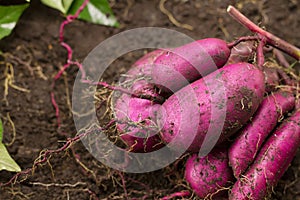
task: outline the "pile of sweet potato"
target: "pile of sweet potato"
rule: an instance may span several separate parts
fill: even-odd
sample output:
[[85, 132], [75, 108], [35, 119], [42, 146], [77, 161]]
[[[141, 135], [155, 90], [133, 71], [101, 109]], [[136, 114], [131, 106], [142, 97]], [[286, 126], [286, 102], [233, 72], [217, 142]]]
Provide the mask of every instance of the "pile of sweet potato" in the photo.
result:
[[268, 196], [291, 162], [300, 144], [300, 103], [298, 99], [299, 85], [299, 78], [291, 76], [274, 62], [265, 62], [265, 53], [270, 50], [269, 45], [276, 47], [266, 34], [260, 33], [252, 37], [244, 37], [231, 44], [216, 38], [209, 38], [196, 41], [177, 48], [156, 50], [147, 54], [135, 62], [123, 81], [122, 85], [131, 91], [133, 95], [122, 93], [115, 102], [113, 107], [120, 137], [128, 147], [128, 151], [141, 153], [154, 151], [166, 146], [172, 150], [191, 154], [186, 163], [185, 178], [194, 192], [201, 198], [215, 197], [219, 198], [229, 196], [231, 200], [248, 199], [264, 199]]

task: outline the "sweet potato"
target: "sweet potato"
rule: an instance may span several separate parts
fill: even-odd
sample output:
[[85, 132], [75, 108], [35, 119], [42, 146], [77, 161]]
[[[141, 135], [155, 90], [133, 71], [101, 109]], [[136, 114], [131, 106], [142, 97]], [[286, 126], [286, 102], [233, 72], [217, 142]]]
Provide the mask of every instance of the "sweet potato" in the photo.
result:
[[221, 142], [239, 130], [247, 122], [257, 109], [263, 97], [265, 91], [264, 82], [264, 73], [250, 63], [237, 63], [228, 65], [185, 87], [174, 94], [164, 102], [162, 107], [159, 111], [158, 120], [158, 124], [161, 129], [160, 134], [162, 138], [171, 148], [179, 150], [186, 149], [192, 152], [198, 152], [206, 136], [207, 138], [205, 145], [211, 146], [211, 143], [215, 144], [215, 141]]
[[271, 193], [273, 188], [278, 182], [290, 164], [296, 153], [297, 149], [300, 145], [300, 110], [298, 110], [281, 125], [268, 139], [261, 149], [254, 162], [241, 178], [235, 183], [231, 191], [229, 200], [259, 200], [267, 198]]
[[136, 79], [137, 77], [141, 77], [150, 76], [152, 72], [152, 69], [154, 61], [167, 50], [157, 49], [146, 54], [135, 62], [130, 69], [126, 74], [129, 79]]
[[201, 198], [205, 198], [210, 199], [216, 197], [218, 200], [220, 196], [225, 194], [223, 193], [225, 192], [224, 188], [230, 186], [234, 180], [233, 173], [231, 169], [228, 164], [228, 156], [226, 148], [218, 148], [220, 149], [215, 149], [210, 153], [207, 156], [200, 158], [196, 153], [187, 160], [185, 168], [185, 178], [188, 183], [195, 193]]
[[178, 90], [189, 83], [194, 81], [214, 71], [218, 68], [222, 67], [226, 62], [230, 54], [230, 50], [227, 45], [225, 41], [215, 38], [207, 38], [190, 43], [183, 46], [172, 49], [166, 51], [155, 60], [152, 75], [152, 79], [163, 91], [174, 92]]
[[118, 98], [115, 104], [114, 111], [115, 109], [115, 117], [119, 122], [117, 124], [117, 128], [120, 133], [121, 138], [127, 145], [129, 151], [136, 152], [150, 152], [160, 148], [163, 146], [160, 137], [156, 134], [158, 131], [155, 124], [156, 113], [160, 105], [156, 104], [152, 101], [147, 99], [142, 99], [124, 94], [119, 98]]
[[230, 147], [229, 152], [229, 158], [230, 164], [233, 169], [235, 177], [238, 178], [247, 168], [253, 161], [258, 151], [261, 147], [266, 138], [271, 132], [275, 127], [278, 121], [285, 113], [289, 111], [293, 108], [295, 104], [295, 100], [294, 96], [290, 93], [286, 92], [277, 92], [266, 97], [262, 102], [260, 106], [254, 116], [252, 120], [241, 132]]
[[[154, 114], [159, 106], [155, 104], [152, 100], [161, 96], [156, 87], [150, 80], [153, 72], [157, 70], [161, 66], [156, 63], [163, 63], [175, 68], [175, 70], [179, 69], [182, 72], [186, 70], [192, 72], [190, 77], [194, 79], [199, 78], [200, 76], [199, 72], [188, 63], [191, 60], [185, 60], [179, 56], [183, 52], [195, 57], [187, 57], [194, 59], [193, 62], [197, 61], [198, 65], [207, 73], [217, 69], [215, 66], [221, 67], [226, 61], [229, 55], [229, 50], [226, 43], [223, 40], [211, 38], [209, 39], [200, 40], [171, 50], [174, 54], [170, 53], [168, 50], [156, 50], [147, 54], [137, 61], [128, 72], [125, 79], [122, 83], [122, 85], [128, 88], [134, 95], [146, 95], [153, 99], [141, 99], [124, 94], [119, 97], [114, 106], [116, 119], [123, 122], [127, 121], [129, 123], [118, 123], [117, 126], [123, 140], [129, 147], [131, 151], [138, 152], [148, 152], [161, 147], [162, 143], [158, 136], [153, 135], [157, 132], [153, 128], [148, 126], [154, 125], [153, 120]], [[187, 84], [186, 80], [178, 84], [181, 86]], [[172, 79], [177, 77], [168, 77]], [[211, 55], [208, 59], [207, 55]]]
[[151, 83], [150, 78], [153, 68], [155, 59], [163, 53], [164, 53], [164, 50], [158, 49], [146, 54], [141, 58], [136, 61], [130, 69], [124, 76], [123, 80], [121, 80], [121, 85], [124, 87], [128, 88], [133, 94], [138, 95], [145, 93], [145, 91], [152, 91], [151, 93], [155, 94], [157, 93], [155, 90], [155, 85]]
[[[120, 133], [120, 137], [127, 146], [129, 151], [136, 152], [150, 152], [160, 148], [163, 146], [159, 135], [155, 135], [157, 132], [154, 121], [156, 111], [160, 105], [149, 99], [144, 99], [132, 96], [128, 94], [121, 94], [115, 102], [113, 106], [115, 118], [118, 119], [117, 128]], [[134, 63], [131, 69], [127, 73], [125, 79], [122, 83], [122, 85], [131, 91], [134, 95], [148, 95], [148, 97], [155, 98], [160, 96], [153, 85], [147, 79], [150, 75], [153, 65], [152, 65], [157, 56], [163, 53], [163, 50], [156, 50], [147, 54]]]

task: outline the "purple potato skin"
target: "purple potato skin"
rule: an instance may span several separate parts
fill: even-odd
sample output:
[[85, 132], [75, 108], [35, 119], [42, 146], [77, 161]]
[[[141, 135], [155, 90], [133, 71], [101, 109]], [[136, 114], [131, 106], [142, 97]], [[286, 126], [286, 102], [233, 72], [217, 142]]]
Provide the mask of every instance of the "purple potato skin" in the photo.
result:
[[[161, 129], [160, 133], [162, 140], [175, 150], [187, 149], [190, 152], [198, 152], [210, 126], [212, 129], [210, 137], [217, 140], [219, 144], [238, 131], [241, 127], [247, 123], [259, 106], [263, 98], [265, 90], [264, 77], [263, 72], [253, 65], [248, 63], [238, 63], [225, 66], [201, 79], [194, 82], [178, 91], [165, 101], [159, 111], [158, 118], [158, 124]], [[225, 120], [217, 116], [215, 119], [211, 119], [213, 106], [215, 112], [221, 111], [226, 113]], [[222, 125], [220, 138], [219, 136], [220, 132], [220, 125]], [[220, 89], [223, 89], [224, 93], [220, 93]], [[223, 83], [220, 88], [219, 81]]]
[[[168, 57], [169, 51], [179, 52], [192, 51], [196, 50], [195, 45], [196, 43], [204, 49], [205, 53], [211, 55], [213, 59], [216, 63], [211, 64], [220, 67], [226, 62], [230, 52], [225, 41], [213, 38], [209, 38], [193, 42], [175, 49], [155, 50], [145, 55], [134, 63], [131, 69], [127, 72], [125, 82], [129, 83], [128, 87], [134, 95], [147, 95], [154, 98], [160, 97], [163, 95], [167, 97], [169, 94], [163, 91], [158, 91], [155, 85], [151, 81], [152, 76], [159, 66], [157, 63], [166, 63], [170, 66], [177, 68], [178, 66], [181, 71], [186, 67], [190, 70], [191, 65], [179, 57], [182, 62], [178, 64], [178, 56]], [[120, 121], [126, 121], [126, 120], [132, 124], [136, 123], [140, 124], [143, 123], [143, 126], [134, 126], [122, 123], [117, 123], [117, 128], [121, 134], [120, 137], [127, 145], [131, 152], [148, 152], [156, 150], [164, 146], [159, 136], [160, 135], [155, 135], [158, 131], [153, 128], [149, 128], [146, 126], [154, 125], [155, 117], [159, 104], [147, 99], [143, 99], [129, 96], [128, 94], [122, 94], [116, 101], [114, 107], [116, 119]], [[206, 74], [218, 68], [209, 68], [208, 62], [200, 58], [200, 64], [203, 63], [203, 68]], [[195, 73], [196, 69], [194, 69], [192, 79], [196, 79], [201, 77], [198, 72]], [[179, 83], [180, 87], [189, 83], [184, 81]], [[198, 60], [201, 52], [197, 52]]]
[[205, 198], [212, 197], [215, 199], [219, 199], [220, 196], [226, 195], [226, 191], [220, 190], [233, 184], [234, 178], [232, 170], [228, 164], [228, 153], [226, 148], [216, 148], [206, 156], [201, 158], [196, 154], [194, 154], [187, 160], [185, 168], [185, 178], [188, 183], [195, 193], [201, 198]]
[[282, 176], [289, 166], [296, 154], [296, 152], [300, 145], [300, 110], [298, 110], [290, 117], [284, 121], [281, 125], [267, 140], [261, 149], [255, 160], [255, 161], [243, 175], [243, 178], [240, 178], [234, 185], [229, 195], [229, 200], [249, 200], [247, 199], [256, 200], [267, 199], [272, 192], [273, 186], [274, 188]]
[[157, 84], [162, 91], [168, 93], [172, 93], [180, 89], [186, 85], [205, 76], [223, 66], [226, 62], [230, 54], [230, 50], [228, 47], [226, 42], [220, 39], [214, 38], [208, 38], [200, 40], [163, 52], [164, 53], [155, 59], [154, 64], [153, 71], [151, 76], [154, 83]]
[[253, 118], [250, 123], [245, 126], [241, 131], [238, 137], [234, 141], [231, 145], [229, 149], [229, 158], [230, 164], [233, 169], [235, 177], [238, 178], [243, 173], [244, 173], [248, 166], [253, 162], [256, 155], [263, 143], [267, 137], [276, 126], [280, 118], [289, 111], [293, 109], [295, 105], [295, 100], [294, 95], [288, 92], [284, 92], [280, 91], [280, 92], [275, 93], [268, 96], [263, 100]]
[[[120, 133], [120, 137], [127, 146], [128, 151], [139, 153], [149, 152], [154, 151], [164, 146], [158, 134], [154, 123], [155, 115], [160, 105], [148, 99], [143, 99], [131, 96], [127, 94], [122, 94], [115, 102], [113, 108], [115, 113], [115, 117], [118, 121], [122, 121], [126, 123], [117, 123], [117, 129]], [[125, 81], [130, 83], [129, 88], [132, 93], [136, 95], [142, 94], [151, 96], [152, 97], [159, 97], [159, 95], [156, 91], [153, 85], [143, 78], [149, 76], [152, 70], [154, 60], [163, 53], [163, 50], [154, 50], [141, 58], [134, 63], [131, 69], [127, 72]], [[136, 126], [132, 124], [137, 124]]]

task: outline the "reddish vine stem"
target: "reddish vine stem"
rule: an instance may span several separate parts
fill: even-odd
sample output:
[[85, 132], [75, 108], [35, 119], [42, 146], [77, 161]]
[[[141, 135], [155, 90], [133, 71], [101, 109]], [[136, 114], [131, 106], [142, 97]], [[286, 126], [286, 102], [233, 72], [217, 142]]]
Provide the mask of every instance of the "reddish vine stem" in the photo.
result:
[[[276, 49], [273, 49], [273, 52], [275, 56], [279, 62], [283, 67], [288, 68], [290, 67], [290, 65], [280, 50]], [[290, 85], [296, 85], [296, 82], [292, 80], [291, 79], [282, 69], [277, 69], [278, 72], [280, 76], [283, 80], [285, 84]]]
[[227, 11], [232, 17], [251, 31], [255, 33], [257, 33], [265, 37], [266, 37], [266, 42], [274, 47], [279, 49], [283, 51], [289, 55], [300, 61], [300, 49], [293, 45], [270, 33], [262, 29], [255, 24], [240, 12], [234, 7], [230, 5], [229, 7], [228, 5]]
[[168, 196], [166, 196], [160, 199], [163, 200], [168, 200], [172, 199], [176, 197], [183, 197], [190, 196], [190, 192], [186, 190], [184, 191], [176, 192]]
[[282, 69], [277, 69], [277, 71], [279, 75], [285, 84], [290, 86], [294, 86], [296, 82], [289, 77]]
[[280, 50], [276, 49], [273, 49], [273, 52], [276, 57], [281, 65], [286, 68], [289, 68], [290, 66], [290, 65]]
[[58, 129], [61, 126], [60, 111], [59, 107], [55, 99], [55, 95], [53, 91], [54, 91], [56, 81], [60, 78], [65, 71], [72, 65], [74, 65], [78, 67], [81, 72], [81, 81], [82, 83], [86, 83], [92, 85], [96, 85], [104, 87], [114, 91], [120, 91], [120, 92], [128, 94], [134, 97], [145, 99], [148, 99], [158, 103], [162, 103], [165, 99], [161, 97], [155, 97], [148, 95], [139, 94], [135, 94], [130, 91], [126, 89], [121, 87], [113, 86], [105, 82], [94, 82], [86, 79], [86, 74], [84, 69], [81, 63], [72, 60], [73, 55], [73, 51], [69, 44], [65, 43], [64, 40], [64, 30], [66, 25], [74, 21], [79, 15], [86, 6], [89, 1], [90, 0], [84, 0], [83, 4], [79, 8], [74, 15], [68, 15], [65, 20], [64, 20], [60, 26], [59, 35], [59, 39], [61, 46], [65, 48], [67, 51], [67, 61], [60, 70], [55, 76], [53, 82], [51, 86], [52, 90], [51, 95], [51, 101], [53, 106], [55, 110], [55, 112], [57, 123]]
[[91, 197], [95, 199], [95, 200], [99, 200], [99, 199], [94, 191], [93, 191], [89, 189], [87, 189], [87, 192], [90, 196]]
[[265, 61], [264, 54], [264, 47], [266, 43], [266, 38], [263, 36], [262, 36], [257, 48], [257, 53], [256, 57], [257, 61], [257, 66], [261, 69], [262, 69]]
[[129, 199], [128, 194], [126, 187], [126, 181], [124, 176], [122, 172], [118, 171], [117, 172], [121, 179], [122, 183], [122, 185], [125, 197], [127, 200]]
[[228, 48], [232, 49], [230, 48], [232, 48], [241, 42], [245, 41], [254, 40], [259, 40], [259, 37], [257, 36], [244, 36], [242, 37], [241, 37], [236, 40], [232, 42], [227, 44]]
[[[74, 15], [68, 15], [65, 20], [64, 20], [60, 26], [59, 33], [59, 39], [61, 46], [65, 48], [67, 51], [67, 61], [59, 72], [55, 75], [52, 85], [51, 84], [52, 90], [53, 90], [54, 90], [55, 86], [55, 83], [58, 78], [60, 78], [64, 71], [73, 64], [78, 66], [80, 70], [81, 70], [83, 75], [85, 75], [84, 70], [82, 70], [82, 65], [78, 62], [76, 62], [72, 61], [73, 52], [71, 46], [64, 42], [64, 30], [65, 26], [75, 20], [86, 6], [89, 1], [90, 0], [84, 0], [84, 1]], [[57, 122], [58, 129], [59, 128], [61, 124], [60, 115], [60, 111], [55, 99], [55, 95], [53, 91], [52, 91], [51, 94], [51, 101], [55, 110]]]
[[82, 76], [81, 78], [81, 82], [84, 83], [86, 83], [90, 85], [96, 85], [104, 87], [114, 91], [119, 91], [126, 94], [131, 95], [133, 97], [145, 99], [147, 99], [151, 100], [155, 102], [162, 103], [164, 100], [164, 98], [159, 96], [159, 97], [149, 95], [141, 94], [137, 94], [133, 93], [127, 89], [125, 88], [111, 85], [105, 82], [95, 82], [85, 79], [86, 78]]
[[[82, 138], [88, 135], [93, 133], [93, 130], [89, 130], [91, 131], [86, 131], [82, 133], [81, 133], [76, 136], [72, 138], [68, 138], [65, 144], [61, 147], [57, 149], [53, 150], [45, 150], [39, 157], [42, 158], [35, 162], [34, 163], [32, 167], [17, 173], [7, 182], [5, 183], [0, 183], [0, 187], [4, 187], [15, 183], [20, 176], [25, 175], [29, 175], [29, 174], [34, 172], [35, 168], [39, 165], [46, 163], [52, 155], [60, 153], [70, 148], [72, 145], [73, 144], [78, 141]], [[112, 120], [104, 127], [100, 129], [102, 130], [106, 130], [114, 124], [115, 122], [116, 121]]]

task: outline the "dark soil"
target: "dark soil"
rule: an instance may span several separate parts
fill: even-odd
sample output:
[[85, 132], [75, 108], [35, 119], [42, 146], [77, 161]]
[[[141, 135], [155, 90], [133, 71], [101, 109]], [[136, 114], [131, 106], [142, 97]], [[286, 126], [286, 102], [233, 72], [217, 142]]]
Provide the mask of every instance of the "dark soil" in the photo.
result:
[[[21, 18], [12, 35], [0, 41], [0, 50], [5, 53], [6, 59], [12, 63], [14, 68], [14, 84], [31, 92], [23, 92], [10, 87], [8, 92], [7, 101], [2, 100], [4, 96], [4, 76], [5, 64], [1, 63], [0, 72], [0, 97], [1, 101], [0, 114], [4, 122], [5, 134], [4, 142], [9, 142], [12, 138], [12, 127], [8, 121], [7, 114], [9, 114], [16, 127], [16, 138], [13, 144], [7, 148], [22, 169], [30, 168], [43, 149], [56, 149], [61, 146], [66, 139], [75, 135], [76, 131], [67, 101], [66, 88], [71, 92], [73, 84], [77, 71], [76, 67], [68, 69], [66, 74], [58, 81], [54, 91], [62, 114], [62, 129], [57, 130], [55, 111], [50, 100], [51, 84], [54, 76], [66, 61], [66, 51], [59, 45], [58, 36], [60, 23], [64, 20], [63, 16], [58, 12], [42, 5], [35, 0]], [[76, 21], [67, 26], [65, 34], [66, 41], [74, 48], [74, 58], [79, 61], [83, 61], [90, 51], [102, 41], [111, 36], [122, 31], [138, 27], [150, 26], [170, 28], [184, 33], [196, 39], [208, 37], [216, 37], [231, 41], [238, 36], [249, 35], [249, 31], [241, 26], [226, 13], [226, 8], [229, 4], [233, 4], [256, 23], [293, 44], [300, 47], [300, 2], [296, 0], [279, 0], [267, 1], [245, 0], [236, 2], [231, 0], [183, 1], [179, 0], [166, 2], [166, 8], [172, 12], [178, 21], [189, 24], [194, 27], [193, 31], [177, 27], [159, 9], [159, 1], [138, 1], [130, 0], [126, 2], [116, 0], [110, 3], [121, 25], [119, 29], [95, 25], [80, 21]], [[74, 149], [80, 157], [80, 161], [94, 173], [88, 173], [75, 159], [71, 151], [65, 152], [52, 156], [49, 162], [39, 167], [25, 181], [0, 190], [0, 199], [90, 199], [94, 192], [99, 199], [140, 199], [145, 195], [150, 199], [155, 199], [185, 189], [185, 184], [182, 180], [183, 162], [155, 172], [144, 174], [124, 174], [126, 189], [122, 186], [121, 174], [105, 167], [90, 155], [80, 142], [74, 145]], [[290, 167], [274, 190], [273, 199], [293, 200], [300, 199], [300, 180], [298, 176], [300, 171], [300, 151]], [[129, 67], [142, 53], [135, 53], [122, 56], [107, 73], [108, 81], [112, 80], [118, 73]], [[12, 177], [13, 173], [2, 171], [0, 175], [0, 182], [6, 182]], [[65, 137], [61, 132], [67, 133]]]

